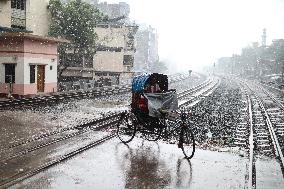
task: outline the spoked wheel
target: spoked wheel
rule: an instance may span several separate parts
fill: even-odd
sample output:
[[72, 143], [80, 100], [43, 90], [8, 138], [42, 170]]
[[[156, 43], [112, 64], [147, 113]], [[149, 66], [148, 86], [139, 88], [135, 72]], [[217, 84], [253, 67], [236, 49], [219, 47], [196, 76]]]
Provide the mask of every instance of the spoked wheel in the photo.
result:
[[194, 156], [195, 150], [195, 143], [194, 136], [191, 130], [187, 127], [183, 126], [180, 133], [179, 146], [182, 150], [184, 155], [185, 155], [185, 158], [190, 159]]
[[124, 143], [129, 143], [134, 137], [137, 129], [136, 128], [136, 124], [134, 115], [130, 113], [124, 113], [126, 114], [122, 114], [121, 118], [117, 126], [117, 135], [120, 140]]
[[[144, 128], [142, 132], [144, 138], [149, 141], [158, 141], [156, 140], [160, 139], [162, 132], [163, 128], [161, 126], [155, 127], [153, 125], [153, 128], [147, 129]], [[148, 126], [149, 127], [152, 125]]]

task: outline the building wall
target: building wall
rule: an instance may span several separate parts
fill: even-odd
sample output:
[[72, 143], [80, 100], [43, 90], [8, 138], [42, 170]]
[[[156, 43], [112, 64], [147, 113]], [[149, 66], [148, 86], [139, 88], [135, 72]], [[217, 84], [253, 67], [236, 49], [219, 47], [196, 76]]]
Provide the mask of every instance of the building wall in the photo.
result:
[[98, 27], [95, 29], [96, 35], [97, 33], [98, 39], [97, 44], [112, 47], [124, 47], [125, 45], [125, 38], [124, 36], [125, 32], [126, 32], [124, 27], [120, 28], [116, 28], [110, 27], [106, 28]]
[[57, 56], [57, 44], [53, 42], [54, 43], [46, 42], [48, 41], [30, 40], [25, 40], [24, 47], [24, 51], [25, 53], [29, 53], [33, 54], [30, 56], [35, 57], [43, 57], [45, 58], [49, 57], [50, 59], [53, 58], [55, 57], [53, 56]]
[[9, 0], [5, 0], [3, 1], [4, 0], [0, 1], [0, 26], [7, 27], [11, 27], [11, 1]]
[[120, 72], [124, 71], [123, 61], [123, 57], [124, 53], [122, 52], [112, 52], [104, 51], [100, 51], [96, 53], [94, 59], [94, 67], [96, 71], [105, 71]]
[[124, 65], [124, 55], [130, 55], [134, 56], [134, 48], [130, 49], [126, 47], [127, 40], [129, 40], [127, 37], [129, 33], [132, 28], [130, 27], [122, 26], [119, 28], [111, 26], [106, 27], [108, 28], [98, 27], [96, 28], [96, 32], [98, 36], [98, 39], [97, 44], [102, 46], [111, 47], [121, 48], [121, 52], [109, 51], [97, 51], [94, 57], [94, 69], [97, 71], [101, 71], [122, 72], [126, 72], [130, 71], [129, 67], [133, 68], [131, 67], [134, 65]]
[[109, 18], [116, 18], [122, 16], [126, 16], [126, 18], [128, 18], [130, 11], [130, 7], [127, 3], [123, 2], [119, 2], [118, 4], [109, 4], [106, 2], [99, 3], [96, 1], [94, 1], [95, 6], [102, 12], [107, 15], [108, 15]]
[[[41, 65], [45, 65], [45, 87], [44, 92], [57, 92], [57, 43], [49, 43], [42, 41], [27, 39], [23, 40], [19, 37], [17, 41], [16, 38], [12, 38], [9, 40], [0, 40], [0, 93], [9, 93], [9, 84], [5, 84], [5, 63], [16, 63], [15, 72], [15, 84], [13, 84], [13, 93], [21, 95], [37, 94], [37, 66], [35, 72], [35, 83], [33, 84], [30, 83], [30, 65]], [[52, 69], [49, 67], [52, 66]]]
[[47, 36], [50, 22], [50, 17], [49, 12], [47, 7], [48, 7], [49, 0], [27, 0], [26, 16], [26, 26], [27, 30], [33, 31], [33, 34], [43, 36]]
[[139, 71], [148, 71], [152, 67], [150, 66], [158, 61], [159, 61], [158, 48], [158, 35], [156, 29], [155, 29], [150, 26], [145, 27], [144, 25], [144, 28], [140, 28], [137, 33], [136, 36], [136, 48], [137, 50], [135, 54], [135, 59], [134, 70]]
[[[34, 35], [47, 36], [50, 23], [50, 15], [48, 9], [49, 0], [26, 0], [26, 29], [33, 32]], [[5, 27], [11, 27], [11, 19], [12, 13], [11, 4], [11, 0], [1, 0], [0, 3], [0, 26]]]

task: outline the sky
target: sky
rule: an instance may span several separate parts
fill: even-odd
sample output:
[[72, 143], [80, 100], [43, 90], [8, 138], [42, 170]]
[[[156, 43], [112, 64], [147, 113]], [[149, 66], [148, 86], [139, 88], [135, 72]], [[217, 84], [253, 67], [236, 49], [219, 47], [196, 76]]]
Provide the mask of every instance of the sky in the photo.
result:
[[254, 42], [261, 44], [261, 36], [264, 27], [267, 31], [267, 44], [269, 45], [273, 39], [284, 38], [284, 0], [100, 0], [100, 2], [105, 1], [110, 3], [124, 1], [130, 5], [130, 18], [138, 23], [145, 23], [156, 28], [159, 36], [159, 54], [160, 60], [168, 62], [170, 69], [176, 69], [178, 72], [186, 69], [200, 70], [205, 66], [213, 65], [219, 57], [230, 56], [235, 53], [240, 54], [242, 48], [247, 46]]

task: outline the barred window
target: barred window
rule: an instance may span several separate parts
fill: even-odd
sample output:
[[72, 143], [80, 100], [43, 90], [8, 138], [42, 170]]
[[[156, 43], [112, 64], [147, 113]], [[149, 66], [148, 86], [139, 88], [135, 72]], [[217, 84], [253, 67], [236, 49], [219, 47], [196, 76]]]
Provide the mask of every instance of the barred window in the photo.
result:
[[15, 64], [5, 64], [5, 83], [15, 83]]
[[11, 8], [16, 9], [26, 10], [25, 9], [26, 0], [11, 0]]
[[35, 83], [35, 65], [30, 65], [30, 83]]

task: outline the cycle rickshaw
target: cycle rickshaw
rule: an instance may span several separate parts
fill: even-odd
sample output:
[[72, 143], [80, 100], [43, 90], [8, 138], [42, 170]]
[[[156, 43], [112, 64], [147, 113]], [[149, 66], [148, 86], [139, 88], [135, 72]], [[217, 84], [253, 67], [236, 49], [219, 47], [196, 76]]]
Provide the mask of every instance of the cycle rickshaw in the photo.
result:
[[188, 160], [193, 157], [195, 150], [195, 143], [194, 136], [190, 127], [190, 124], [188, 120], [188, 114], [182, 110], [178, 110], [178, 104], [176, 90], [174, 89], [168, 89], [168, 78], [166, 75], [155, 73], [150, 74], [145, 74], [134, 77], [132, 84], [132, 97], [131, 110], [122, 114], [117, 127], [117, 136], [123, 143], [127, 143], [131, 141], [137, 133], [142, 134], [142, 137], [150, 141], [155, 141], [161, 139], [169, 141], [171, 143], [177, 143], [178, 147], [182, 149], [183, 153]]

